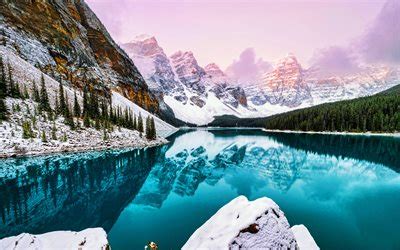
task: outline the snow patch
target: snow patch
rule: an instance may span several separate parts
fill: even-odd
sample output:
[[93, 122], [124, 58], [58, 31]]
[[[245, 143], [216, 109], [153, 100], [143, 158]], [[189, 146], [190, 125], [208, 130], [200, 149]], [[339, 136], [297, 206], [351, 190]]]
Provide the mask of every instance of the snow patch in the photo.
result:
[[106, 232], [101, 228], [90, 228], [79, 232], [67, 231], [56, 231], [38, 235], [23, 233], [17, 236], [8, 237], [0, 240], [0, 249], [7, 250], [17, 250], [56, 249], [60, 250], [75, 249], [88, 250], [92, 249], [101, 250], [105, 250], [110, 248], [108, 242]]

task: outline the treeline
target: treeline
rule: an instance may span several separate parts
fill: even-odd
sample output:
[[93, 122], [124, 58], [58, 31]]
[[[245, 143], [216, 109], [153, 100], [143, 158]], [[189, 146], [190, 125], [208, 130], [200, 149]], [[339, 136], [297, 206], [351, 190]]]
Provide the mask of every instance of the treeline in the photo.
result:
[[[29, 98], [38, 103], [37, 109], [29, 121], [23, 121], [23, 132], [24, 138], [32, 138], [37, 136], [32, 131], [37, 114], [42, 114], [53, 122], [52, 138], [56, 131], [54, 122], [56, 118], [60, 116], [64, 117], [64, 123], [68, 125], [72, 129], [77, 129], [82, 125], [85, 127], [92, 127], [98, 130], [103, 129], [104, 133], [104, 139], [107, 139], [107, 131], [112, 131], [116, 126], [139, 131], [141, 137], [145, 131], [146, 138], [152, 140], [157, 138], [154, 118], [149, 115], [146, 120], [145, 129], [141, 113], [137, 116], [129, 108], [113, 107], [111, 100], [97, 94], [95, 90], [89, 91], [86, 84], [83, 90], [82, 108], [80, 104], [76, 92], [74, 92], [74, 99], [70, 102], [67, 92], [64, 89], [61, 78], [59, 82], [59, 88], [56, 94], [54, 109], [51, 107], [48, 93], [46, 87], [44, 75], [42, 74], [39, 88], [34, 80], [32, 86], [31, 95], [24, 84], [23, 90], [13, 79], [13, 74], [11, 65], [7, 64], [8, 72], [6, 72], [4, 62], [0, 56], [0, 121], [7, 119], [9, 114], [5, 102], [6, 97], [27, 99], [25, 98]], [[46, 137], [41, 139], [46, 142]]]
[[327, 131], [350, 132], [391, 132], [400, 131], [400, 96], [395, 93], [387, 93], [384, 95], [378, 95], [350, 100], [324, 104], [304, 109], [294, 111], [270, 117], [266, 122], [266, 129], [292, 130], [309, 131]]

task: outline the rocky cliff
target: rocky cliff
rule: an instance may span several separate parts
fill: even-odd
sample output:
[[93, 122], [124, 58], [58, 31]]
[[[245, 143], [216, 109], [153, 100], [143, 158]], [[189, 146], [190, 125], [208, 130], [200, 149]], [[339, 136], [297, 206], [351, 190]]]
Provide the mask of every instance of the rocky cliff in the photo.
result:
[[116, 90], [144, 108], [152, 112], [161, 113], [159, 102], [149, 90], [142, 76], [126, 53], [116, 44], [100, 21], [84, 1], [76, 0], [63, 1], [59, 0], [47, 1], [0, 1], [0, 15], [1, 40], [5, 46], [14, 50], [21, 57], [56, 79], [61, 78], [68, 84], [81, 88], [87, 85], [105, 95], [109, 95], [111, 89]]

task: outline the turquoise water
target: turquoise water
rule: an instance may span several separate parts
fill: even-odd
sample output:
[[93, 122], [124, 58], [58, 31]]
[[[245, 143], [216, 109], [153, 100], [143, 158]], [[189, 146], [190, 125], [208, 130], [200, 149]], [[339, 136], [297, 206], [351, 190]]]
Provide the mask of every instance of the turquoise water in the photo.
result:
[[400, 240], [398, 228], [400, 224], [400, 139], [384, 137], [266, 133], [258, 130], [192, 130], [180, 132], [172, 136], [168, 145], [142, 150], [95, 152], [14, 159], [0, 161], [0, 209], [2, 220], [0, 224], [0, 238], [24, 232], [39, 233], [56, 230], [81, 230], [88, 227], [102, 227], [106, 230], [113, 249], [142, 249], [148, 241], [156, 241], [161, 249], [177, 249], [185, 243], [189, 236], [223, 205], [239, 195], [245, 195], [250, 199], [267, 196], [273, 199], [285, 213], [291, 225], [306, 224], [321, 249], [400, 249]]

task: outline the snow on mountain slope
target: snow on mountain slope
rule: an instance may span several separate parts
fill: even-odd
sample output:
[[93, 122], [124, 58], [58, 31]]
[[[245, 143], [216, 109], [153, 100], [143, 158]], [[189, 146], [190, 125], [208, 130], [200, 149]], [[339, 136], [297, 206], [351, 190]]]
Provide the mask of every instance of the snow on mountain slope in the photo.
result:
[[198, 63], [192, 52], [186, 52], [178, 51], [168, 58], [153, 36], [141, 35], [128, 43], [121, 45], [132, 59], [146, 80], [152, 91], [158, 94], [173, 111], [176, 118], [186, 122], [202, 125], [212, 121], [214, 116], [228, 113], [231, 114], [240, 115], [235, 109], [248, 105], [245, 97], [244, 90], [240, 87], [231, 85], [232, 81], [223, 72], [216, 64], [212, 63], [203, 68]]
[[[112, 92], [112, 102], [114, 106], [119, 106], [123, 108], [125, 108], [126, 107], [130, 109], [137, 115], [141, 114], [143, 118], [145, 118], [149, 115], [153, 117], [154, 118], [157, 132], [161, 135], [166, 136], [173, 133], [177, 131], [177, 129], [171, 125], [167, 123], [150, 113], [129, 100], [117, 92], [113, 91]], [[145, 119], [144, 122], [144, 127], [145, 125]]]
[[[326, 76], [322, 75], [317, 67], [307, 69], [303, 69], [294, 55], [290, 54], [277, 63], [274, 70], [264, 75], [262, 83], [257, 85], [247, 87], [245, 90], [249, 103], [253, 108], [262, 110], [264, 105], [268, 103], [281, 106], [286, 111], [315, 105], [327, 102], [331, 102], [371, 95], [385, 90], [396, 85], [400, 84], [400, 67], [379, 65], [370, 65], [362, 67], [358, 72], [344, 75], [336, 75]], [[278, 112], [274, 112], [269, 114], [270, 115]]]
[[234, 115], [241, 118], [263, 117], [315, 105], [326, 102], [331, 102], [374, 94], [396, 85], [400, 83], [400, 68], [377, 65], [366, 66], [356, 73], [345, 75], [322, 76], [317, 68], [304, 69], [292, 53], [281, 60], [270, 70], [252, 85], [242, 86], [239, 80], [228, 77], [215, 63], [211, 63], [203, 68], [199, 65], [193, 53], [178, 51], [168, 58], [154, 37], [148, 36], [140, 36], [128, 43], [122, 45], [145, 78], [152, 91], [170, 107], [177, 118], [183, 121], [200, 125], [204, 125], [212, 121], [215, 116], [228, 115]]
[[[14, 80], [22, 86], [26, 86], [30, 91], [33, 86], [33, 80], [39, 89], [41, 76], [43, 75], [45, 79], [45, 84], [49, 97], [50, 103], [53, 107], [55, 105], [56, 95], [59, 88], [59, 82], [47, 75], [42, 73], [41, 71], [20, 57], [13, 51], [3, 46], [0, 46], [0, 54], [5, 62], [9, 62], [12, 67], [14, 76]], [[176, 128], [163, 121], [132, 102], [115, 91], [112, 91], [112, 102], [114, 106], [129, 107], [137, 116], [140, 112], [146, 118], [149, 114], [155, 118], [156, 129], [166, 133], [166, 134], [175, 132]], [[76, 92], [78, 101], [82, 104], [82, 91], [66, 85], [64, 81], [64, 90], [71, 104], [74, 99], [74, 92]]]

